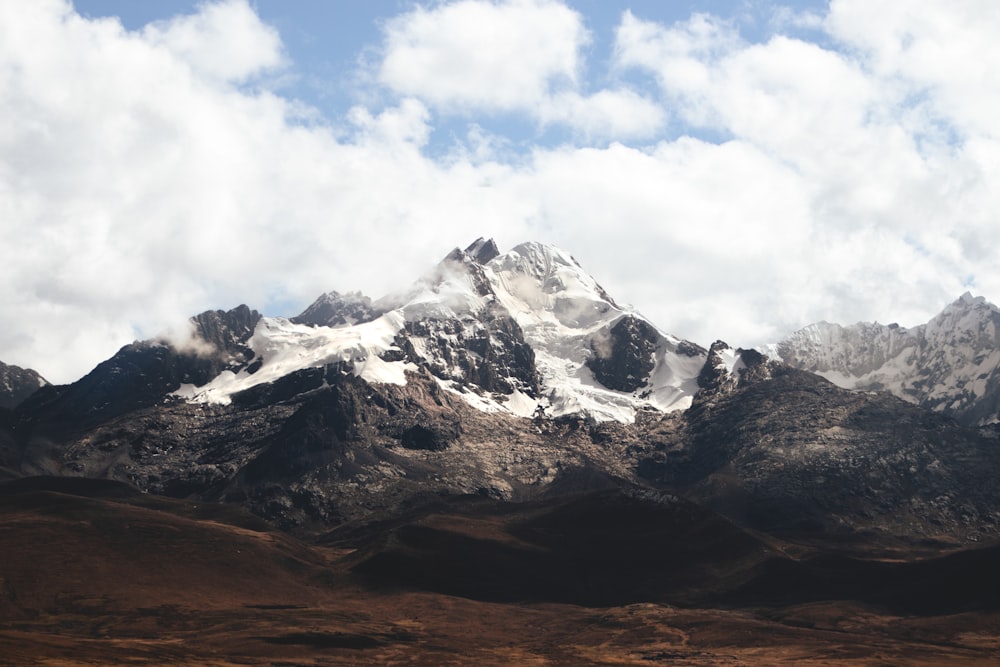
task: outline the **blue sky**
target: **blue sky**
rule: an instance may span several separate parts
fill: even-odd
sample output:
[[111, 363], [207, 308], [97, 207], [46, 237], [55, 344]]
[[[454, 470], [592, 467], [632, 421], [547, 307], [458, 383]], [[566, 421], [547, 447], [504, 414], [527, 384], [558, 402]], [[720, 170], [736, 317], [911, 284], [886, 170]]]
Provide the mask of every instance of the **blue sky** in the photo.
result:
[[620, 303], [630, 303], [664, 330], [706, 346], [718, 337], [741, 347], [772, 342], [813, 321], [923, 323], [964, 291], [1000, 299], [1000, 140], [994, 119], [999, 117], [1000, 6], [990, 0], [778, 2], [604, 2], [597, 0], [455, 0], [448, 2], [108, 1], [0, 0], [0, 318], [0, 361], [35, 368], [57, 383], [77, 378], [126, 343], [178, 327], [193, 313], [246, 303], [269, 315], [293, 316], [322, 292], [360, 290], [374, 297], [409, 283], [454, 247], [488, 235], [503, 248], [531, 239], [568, 249]]
[[[414, 8], [418, 3], [402, 0], [355, 2], [256, 0], [250, 3], [262, 20], [278, 29], [288, 61], [279, 80], [268, 82], [277, 92], [310, 104], [329, 122], [343, 115], [355, 104], [369, 102], [374, 91], [358, 82], [359, 63], [377, 61], [384, 24]], [[776, 3], [762, 0], [718, 0], [703, 2], [580, 0], [565, 3], [579, 13], [591, 37], [583, 53], [584, 86], [598, 87], [614, 79], [626, 81], [636, 89], [650, 91], [656, 84], [647, 76], [636, 72], [612, 71], [615, 30], [626, 10], [643, 19], [667, 25], [688, 19], [695, 12], [726, 17], [748, 42], [764, 42], [778, 30], [815, 35], [817, 31], [776, 24]], [[78, 0], [73, 4], [81, 14], [91, 17], [116, 17], [127, 30], [140, 30], [147, 24], [195, 12], [203, 2], [186, 0], [151, 2], [120, 0]], [[476, 122], [515, 141], [519, 149], [527, 150], [536, 145], [551, 145], [567, 140], [565, 129], [555, 126], [540, 128], [519, 112], [481, 115]], [[430, 151], [446, 150], [456, 132], [463, 126], [450, 116], [436, 121]], [[788, 11], [803, 13], [823, 12], [826, 2], [802, 1], [782, 3]], [[708, 129], [674, 122], [669, 129], [672, 135], [688, 134], [719, 139]], [[379, 100], [391, 104], [391, 96]]]

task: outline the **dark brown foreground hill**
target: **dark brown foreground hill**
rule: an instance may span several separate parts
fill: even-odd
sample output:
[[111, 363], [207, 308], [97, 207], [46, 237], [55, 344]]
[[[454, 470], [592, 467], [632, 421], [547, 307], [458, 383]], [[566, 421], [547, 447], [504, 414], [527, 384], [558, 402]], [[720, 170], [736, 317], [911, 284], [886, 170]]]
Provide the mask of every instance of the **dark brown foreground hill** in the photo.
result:
[[121, 484], [83, 480], [27, 479], [0, 485], [0, 665], [333, 665], [337, 664], [768, 665], [907, 665], [996, 664], [1000, 659], [1000, 625], [995, 548], [965, 551], [905, 564], [855, 556], [777, 542], [745, 531], [718, 516], [673, 497], [613, 492], [558, 498], [519, 505], [472, 498], [445, 498], [384, 523], [345, 526], [314, 546], [270, 529], [258, 519], [232, 507], [143, 495]]

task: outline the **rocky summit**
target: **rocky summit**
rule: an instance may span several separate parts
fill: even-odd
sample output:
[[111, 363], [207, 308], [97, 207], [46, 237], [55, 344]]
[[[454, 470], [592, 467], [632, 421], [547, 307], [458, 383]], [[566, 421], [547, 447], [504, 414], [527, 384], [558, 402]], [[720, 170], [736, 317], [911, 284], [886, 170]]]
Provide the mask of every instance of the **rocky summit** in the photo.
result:
[[0, 408], [14, 408], [40, 388], [48, 384], [46, 380], [34, 370], [21, 368], [17, 366], [0, 363]]

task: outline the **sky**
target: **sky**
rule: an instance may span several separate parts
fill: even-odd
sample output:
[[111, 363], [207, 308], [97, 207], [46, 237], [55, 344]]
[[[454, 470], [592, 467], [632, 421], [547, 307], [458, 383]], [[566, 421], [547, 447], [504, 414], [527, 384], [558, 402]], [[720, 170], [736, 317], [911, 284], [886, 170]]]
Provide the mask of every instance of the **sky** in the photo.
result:
[[205, 1], [0, 0], [0, 361], [36, 369], [53, 383], [73, 382], [129, 342], [181, 329], [190, 315], [245, 303], [270, 316], [295, 316], [324, 291], [361, 291], [375, 298], [411, 283], [454, 248], [491, 236], [504, 251], [523, 241], [549, 242], [570, 252], [619, 303], [631, 305], [665, 331], [706, 346], [718, 338], [744, 348], [775, 341], [814, 321], [923, 324], [965, 291], [1000, 300], [1000, 32], [1000, 4], [992, 0], [903, 0], [619, 2], [600, 0], [461, 0], [450, 2]]

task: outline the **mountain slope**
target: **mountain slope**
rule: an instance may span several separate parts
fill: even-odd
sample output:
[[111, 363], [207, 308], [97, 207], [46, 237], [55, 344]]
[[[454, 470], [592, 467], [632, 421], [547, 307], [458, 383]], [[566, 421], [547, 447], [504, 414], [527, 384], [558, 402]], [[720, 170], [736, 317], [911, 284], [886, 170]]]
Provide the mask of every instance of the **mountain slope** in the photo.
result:
[[776, 353], [786, 364], [821, 375], [844, 388], [875, 391], [884, 390], [913, 403], [948, 414], [968, 425], [1000, 422], [1000, 309], [981, 298], [966, 293], [925, 324], [908, 329], [894, 324], [860, 323], [846, 327], [822, 322], [801, 329], [775, 346]]
[[26, 411], [46, 418], [52, 424], [95, 424], [128, 412], [160, 403], [166, 396], [186, 382], [203, 385], [219, 374], [253, 368], [249, 363], [255, 354], [246, 344], [262, 316], [258, 313], [242, 305], [229, 311], [207, 311], [191, 318], [189, 336], [182, 341], [162, 339], [135, 342], [125, 346], [74, 384], [63, 386], [48, 386], [37, 392], [21, 407]]
[[769, 372], [735, 390], [701, 393], [684, 416], [684, 437], [672, 444], [666, 441], [638, 465], [641, 473], [658, 484], [675, 489], [744, 524], [773, 534], [792, 535], [804, 533], [849, 536], [863, 530], [909, 537], [949, 536], [961, 540], [982, 540], [1000, 533], [1000, 493], [993, 481], [1000, 473], [1000, 450], [995, 432], [963, 427], [947, 417], [915, 406], [885, 393], [854, 392], [842, 389], [816, 375], [769, 362]]
[[21, 368], [17, 366], [9, 365], [0, 362], [0, 408], [10, 409], [15, 407], [40, 388], [48, 384], [46, 380], [34, 370]]

